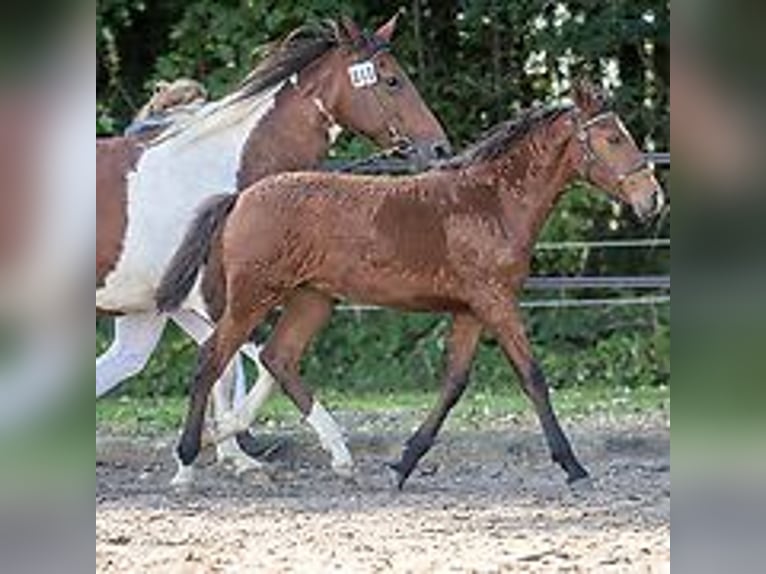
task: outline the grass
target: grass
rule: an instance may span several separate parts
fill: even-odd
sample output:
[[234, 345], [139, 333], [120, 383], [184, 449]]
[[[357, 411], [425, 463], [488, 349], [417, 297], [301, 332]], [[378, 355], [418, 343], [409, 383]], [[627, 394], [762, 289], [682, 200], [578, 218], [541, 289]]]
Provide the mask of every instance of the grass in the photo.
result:
[[[622, 416], [639, 413], [668, 412], [670, 407], [670, 391], [668, 386], [630, 388], [602, 386], [576, 387], [556, 391], [553, 396], [554, 405], [561, 417], [576, 418], [599, 414]], [[177, 430], [181, 424], [186, 407], [185, 397], [135, 399], [126, 397], [102, 399], [96, 403], [96, 429], [112, 434], [152, 436]], [[351, 411], [364, 413], [411, 412], [424, 414], [435, 403], [436, 395], [433, 391], [401, 391], [394, 393], [356, 393], [349, 395], [330, 389], [323, 389], [319, 396], [330, 411]], [[501, 392], [476, 388], [467, 393], [451, 415], [450, 422], [453, 427], [476, 426], [488, 421], [510, 416], [532, 416], [531, 404], [518, 392], [510, 388]], [[300, 415], [286, 397], [278, 393], [268, 401], [259, 415], [257, 423], [265, 426], [299, 425]]]

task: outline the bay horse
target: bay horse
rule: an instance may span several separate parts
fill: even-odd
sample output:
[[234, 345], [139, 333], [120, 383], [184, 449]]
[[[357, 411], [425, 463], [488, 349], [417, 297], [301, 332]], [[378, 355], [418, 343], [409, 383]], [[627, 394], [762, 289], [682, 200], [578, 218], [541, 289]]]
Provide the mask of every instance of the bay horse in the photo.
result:
[[[129, 136], [97, 140], [97, 212], [96, 311], [117, 315], [113, 345], [96, 361], [97, 398], [142, 369], [160, 338], [167, 316], [156, 314], [153, 296], [163, 272], [201, 200], [223, 190], [238, 191], [269, 174], [316, 167], [344, 128], [366, 137], [385, 147], [410, 142], [424, 160], [448, 153], [449, 145], [444, 131], [389, 49], [397, 24], [396, 16], [370, 35], [348, 19], [299, 27], [275, 45], [269, 55], [250, 73], [236, 92], [169, 126], [147, 144]], [[168, 316], [199, 343], [206, 338], [212, 330], [198, 297]], [[262, 374], [250, 396], [262, 403], [276, 384], [267, 371], [260, 369]], [[339, 469], [351, 466], [349, 449], [334, 442], [333, 457]], [[328, 414], [316, 427], [320, 434], [331, 432], [333, 437], [341, 434]], [[257, 362], [259, 352], [250, 344], [243, 351]], [[226, 392], [217, 392], [219, 404], [226, 401]]]
[[200, 449], [201, 422], [210, 387], [234, 354], [273, 307], [283, 304], [284, 310], [260, 357], [304, 416], [310, 416], [316, 402], [300, 380], [299, 362], [310, 340], [328, 320], [336, 298], [409, 311], [445, 312], [452, 315], [441, 396], [426, 420], [407, 442], [400, 460], [393, 466], [401, 489], [418, 462], [431, 447], [448, 413], [463, 393], [480, 335], [484, 329], [495, 336], [518, 374], [524, 391], [535, 407], [554, 461], [565, 470], [569, 483], [587, 477], [554, 413], [543, 372], [533, 356], [516, 302], [529, 272], [534, 242], [562, 193], [573, 180], [584, 180], [632, 206], [641, 219], [657, 213], [664, 202], [661, 186], [617, 114], [606, 108], [604, 95], [586, 83], [578, 83], [572, 93], [574, 105], [535, 109], [494, 129], [489, 135], [456, 158], [420, 175], [400, 178], [322, 173], [292, 173], [263, 179], [239, 195], [222, 195], [204, 207], [172, 261], [157, 293], [158, 308], [168, 312], [183, 303], [207, 255], [219, 260], [207, 266], [203, 281], [226, 286], [210, 292], [209, 305], [218, 323], [212, 336], [200, 349], [184, 431], [176, 451], [183, 465], [192, 465]]

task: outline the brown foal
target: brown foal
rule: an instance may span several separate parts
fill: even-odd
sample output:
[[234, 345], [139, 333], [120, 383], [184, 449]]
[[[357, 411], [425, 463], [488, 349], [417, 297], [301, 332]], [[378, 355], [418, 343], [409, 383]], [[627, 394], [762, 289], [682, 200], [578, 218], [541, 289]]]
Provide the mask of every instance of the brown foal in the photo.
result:
[[272, 308], [283, 304], [283, 313], [260, 358], [302, 412], [309, 415], [313, 400], [299, 377], [299, 361], [311, 339], [327, 321], [337, 298], [411, 311], [447, 312], [453, 315], [442, 390], [436, 407], [406, 445], [400, 461], [393, 465], [401, 488], [422, 456], [429, 450], [447, 415], [464, 391], [480, 335], [485, 328], [498, 339], [537, 412], [554, 461], [563, 467], [570, 483], [586, 476], [556, 418], [542, 371], [534, 359], [517, 305], [518, 295], [528, 275], [532, 250], [539, 231], [569, 183], [580, 178], [631, 205], [640, 218], [647, 218], [662, 208], [662, 191], [644, 157], [617, 115], [605, 109], [603, 95], [584, 82], [573, 90], [574, 106], [534, 110], [499, 126], [457, 158], [419, 176], [403, 178], [354, 176], [322, 173], [285, 174], [260, 181], [237, 197], [223, 196], [204, 208], [177, 254], [157, 295], [159, 307], [166, 310], [181, 304], [203, 262], [193, 252], [211, 253], [204, 284], [226, 286], [207, 291], [218, 328], [200, 351], [185, 429], [177, 450], [182, 463], [190, 466], [199, 452], [203, 413], [210, 387], [230, 359]]

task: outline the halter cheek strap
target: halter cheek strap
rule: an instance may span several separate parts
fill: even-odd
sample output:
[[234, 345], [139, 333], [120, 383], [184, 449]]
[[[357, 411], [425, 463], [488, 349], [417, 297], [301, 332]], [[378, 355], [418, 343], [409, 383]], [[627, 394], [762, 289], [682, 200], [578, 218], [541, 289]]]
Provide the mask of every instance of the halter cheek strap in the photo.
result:
[[327, 132], [331, 143], [334, 143], [343, 131], [343, 129], [332, 114], [327, 109], [323, 101], [319, 97], [315, 97], [311, 100], [322, 118], [327, 125]]
[[615, 116], [614, 112], [609, 111], [597, 115], [584, 122], [577, 122], [577, 140], [582, 144], [583, 148], [584, 157], [586, 164], [586, 176], [589, 176], [594, 164], [601, 164], [617, 182], [621, 187], [627, 179], [650, 168], [644, 159], [640, 160], [636, 165], [624, 172], [617, 172], [604, 160], [597, 154], [592, 145], [590, 137], [590, 128], [602, 122]]
[[348, 70], [349, 78], [354, 89], [371, 89], [386, 120], [388, 132], [394, 142], [410, 145], [411, 143], [408, 137], [402, 135], [402, 130], [396, 125], [399, 114], [388, 105], [384, 97], [380, 94], [378, 86], [379, 82], [379, 78], [374, 60], [375, 56], [380, 53], [390, 49], [389, 45], [381, 43], [374, 48], [365, 59], [349, 66]]

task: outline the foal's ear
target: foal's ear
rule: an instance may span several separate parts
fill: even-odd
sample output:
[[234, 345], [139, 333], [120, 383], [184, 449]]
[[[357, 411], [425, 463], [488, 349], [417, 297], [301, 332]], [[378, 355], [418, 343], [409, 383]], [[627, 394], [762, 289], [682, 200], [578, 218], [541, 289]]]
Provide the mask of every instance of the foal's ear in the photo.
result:
[[343, 43], [349, 43], [356, 46], [362, 38], [362, 32], [356, 22], [349, 17], [345, 15], [340, 18], [337, 24], [336, 34], [337, 33], [339, 41]]
[[399, 17], [403, 14], [403, 9], [400, 9], [384, 24], [380, 26], [374, 35], [379, 39], [388, 44], [391, 42], [395, 33]]
[[605, 107], [607, 103], [607, 98], [604, 92], [598, 88], [587, 78], [578, 78], [573, 83], [571, 95], [573, 101], [577, 108], [587, 117], [595, 115], [601, 112]]

